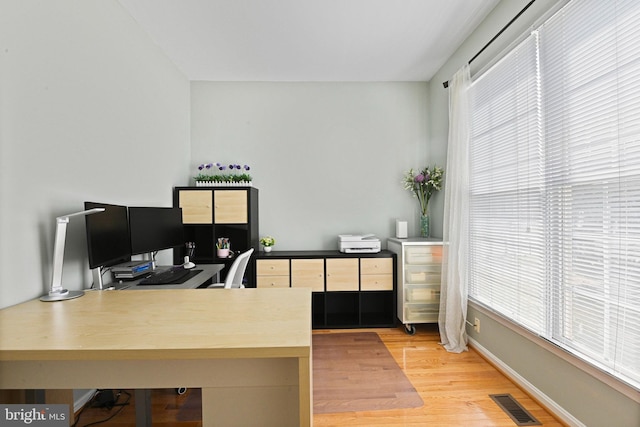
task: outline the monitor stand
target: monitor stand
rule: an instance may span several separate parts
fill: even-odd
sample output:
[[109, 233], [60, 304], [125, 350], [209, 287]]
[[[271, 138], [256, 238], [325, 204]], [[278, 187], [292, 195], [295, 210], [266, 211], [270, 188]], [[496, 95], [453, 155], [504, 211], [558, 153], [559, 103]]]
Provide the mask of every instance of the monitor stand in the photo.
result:
[[102, 276], [102, 267], [98, 267], [92, 270], [93, 279], [93, 283], [94, 289], [100, 290], [104, 290], [104, 286]]

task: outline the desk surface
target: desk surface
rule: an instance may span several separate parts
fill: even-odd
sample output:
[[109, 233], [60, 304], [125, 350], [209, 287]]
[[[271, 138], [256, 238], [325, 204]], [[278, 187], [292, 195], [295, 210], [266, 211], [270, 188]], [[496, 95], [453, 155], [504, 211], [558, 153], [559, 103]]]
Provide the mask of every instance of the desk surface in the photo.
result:
[[310, 357], [311, 339], [311, 290], [303, 288], [262, 289], [223, 289], [149, 290], [145, 292], [120, 292], [114, 291], [88, 292], [80, 298], [66, 301], [47, 303], [35, 300], [0, 310], [0, 360], [126, 360], [142, 358], [155, 360], [184, 359], [287, 357]]
[[[212, 278], [214, 283], [219, 279], [219, 274], [225, 266], [224, 264], [199, 264], [192, 269], [197, 270], [202, 270], [199, 274], [189, 279], [181, 284], [145, 285], [137, 285], [142, 279], [127, 281], [115, 282], [106, 286], [114, 286], [116, 290], [138, 290], [161, 289], [193, 289], [198, 287]], [[160, 272], [165, 271], [172, 267], [166, 266], [160, 266], [156, 271]]]

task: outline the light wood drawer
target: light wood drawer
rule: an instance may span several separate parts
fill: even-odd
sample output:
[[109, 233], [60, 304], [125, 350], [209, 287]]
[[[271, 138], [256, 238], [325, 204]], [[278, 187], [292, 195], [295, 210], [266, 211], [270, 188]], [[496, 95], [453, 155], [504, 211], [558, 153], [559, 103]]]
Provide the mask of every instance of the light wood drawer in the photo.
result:
[[361, 274], [393, 274], [393, 258], [360, 258]]
[[213, 202], [211, 190], [191, 190], [187, 191], [180, 191], [178, 198], [179, 198], [179, 205], [182, 209], [183, 223], [186, 224], [212, 224], [212, 211]]
[[326, 259], [326, 269], [327, 273], [326, 282], [326, 291], [359, 291], [359, 274], [358, 261], [357, 257], [352, 259]]
[[324, 259], [291, 259], [291, 287], [308, 287], [312, 289], [312, 291], [320, 292], [324, 291]]
[[214, 218], [216, 224], [244, 224], [248, 222], [248, 215], [247, 194], [247, 190], [214, 190]]
[[289, 276], [289, 259], [278, 259], [268, 260], [258, 259], [256, 265], [256, 274], [259, 276]]
[[257, 276], [257, 288], [285, 288], [289, 287], [289, 275], [285, 276]]
[[393, 276], [390, 274], [370, 274], [366, 275], [361, 275], [361, 291], [384, 291], [393, 290]]

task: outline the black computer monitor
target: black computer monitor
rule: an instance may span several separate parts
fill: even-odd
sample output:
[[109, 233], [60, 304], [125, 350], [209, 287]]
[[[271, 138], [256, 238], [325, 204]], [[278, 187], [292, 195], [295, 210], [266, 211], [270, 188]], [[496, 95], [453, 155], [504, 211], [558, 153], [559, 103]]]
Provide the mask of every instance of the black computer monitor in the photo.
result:
[[129, 207], [129, 223], [131, 242], [131, 253], [134, 255], [138, 254], [151, 253], [161, 250], [177, 247], [185, 244], [184, 230], [182, 220], [182, 209], [177, 207]]
[[89, 202], [85, 202], [85, 209], [104, 208], [105, 211], [97, 215], [89, 215], [85, 217], [89, 264], [91, 269], [110, 266], [124, 262], [129, 261], [131, 257], [131, 251], [127, 210], [126, 206], [115, 205], [103, 203]]

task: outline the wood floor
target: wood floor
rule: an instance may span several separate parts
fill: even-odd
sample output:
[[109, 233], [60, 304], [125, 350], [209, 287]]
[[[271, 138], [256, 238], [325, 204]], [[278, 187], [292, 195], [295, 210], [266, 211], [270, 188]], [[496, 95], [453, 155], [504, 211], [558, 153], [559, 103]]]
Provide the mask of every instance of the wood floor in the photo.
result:
[[[435, 325], [419, 325], [417, 334], [409, 337], [402, 326], [396, 329], [367, 329], [377, 332], [395, 359], [424, 401], [424, 407], [418, 408], [314, 415], [314, 426], [386, 427], [403, 426], [451, 426], [480, 427], [497, 426], [512, 427], [516, 425], [493, 401], [488, 395], [509, 393], [536, 418], [545, 426], [563, 426], [557, 420], [482, 358], [473, 350], [460, 354], [447, 353], [438, 343], [439, 337]], [[197, 410], [192, 408], [193, 397], [189, 395], [199, 391], [189, 390], [183, 395], [178, 395], [174, 389], [153, 390], [152, 398], [154, 426], [198, 427], [203, 425], [198, 419]], [[109, 411], [101, 408], [88, 408], [81, 413], [77, 427], [84, 426], [107, 418], [121, 408], [121, 412], [102, 425], [123, 427], [135, 425], [134, 399], [132, 395], [129, 404], [122, 407], [116, 407]], [[314, 331], [314, 334], [352, 332], [354, 330], [333, 330], [329, 331]], [[127, 396], [123, 394], [119, 401], [124, 401]], [[370, 386], [376, 387], [374, 377]], [[194, 421], [180, 421], [188, 418]]]

